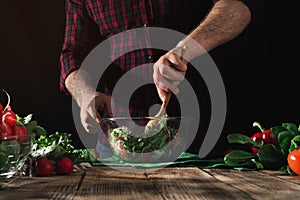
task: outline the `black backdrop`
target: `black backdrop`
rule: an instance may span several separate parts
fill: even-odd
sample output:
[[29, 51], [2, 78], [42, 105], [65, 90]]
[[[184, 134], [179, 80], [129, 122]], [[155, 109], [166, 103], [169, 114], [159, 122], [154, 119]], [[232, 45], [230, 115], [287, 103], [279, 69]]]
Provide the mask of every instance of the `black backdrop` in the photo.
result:
[[[252, 126], [252, 122], [257, 120], [263, 123], [266, 127], [285, 122], [293, 122], [299, 124], [299, 85], [299, 77], [296, 71], [299, 66], [297, 54], [298, 44], [296, 40], [299, 35], [296, 31], [296, 22], [300, 15], [295, 11], [295, 7], [281, 1], [277, 0], [266, 6], [260, 20], [250, 26], [236, 39], [212, 51], [211, 54], [220, 70], [224, 79], [228, 100], [228, 109], [224, 132], [238, 131], [250, 134], [255, 131]], [[0, 10], [0, 64], [1, 68], [0, 75], [0, 88], [6, 89], [10, 93], [12, 100], [11, 104], [16, 113], [23, 116], [33, 112], [35, 119], [50, 132], [58, 130], [74, 133], [74, 145], [80, 145], [72, 119], [71, 99], [59, 91], [59, 56], [63, 40], [64, 28], [64, 0], [45, 1], [41, 0], [29, 0], [25, 1], [15, 0], [8, 1], [1, 1]], [[6, 99], [4, 94], [0, 92], [0, 101], [4, 104]]]

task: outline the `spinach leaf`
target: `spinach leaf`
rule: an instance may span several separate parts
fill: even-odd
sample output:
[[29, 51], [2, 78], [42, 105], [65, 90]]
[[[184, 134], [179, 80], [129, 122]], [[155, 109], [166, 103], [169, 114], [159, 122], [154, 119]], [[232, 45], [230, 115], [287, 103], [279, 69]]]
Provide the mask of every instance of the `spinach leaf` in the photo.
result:
[[294, 132], [288, 131], [283, 131], [279, 133], [278, 138], [278, 142], [281, 143], [281, 141], [285, 139], [286, 138], [290, 137], [294, 137], [296, 134]]
[[286, 158], [284, 154], [272, 144], [265, 144], [267, 145], [263, 145], [258, 152], [257, 155], [259, 159], [266, 169], [272, 169], [277, 170], [281, 168], [283, 166], [287, 164]]
[[300, 135], [296, 135], [290, 142], [290, 143], [289, 151], [296, 150], [294, 149], [299, 149], [300, 147]]
[[271, 130], [273, 134], [277, 137], [278, 137], [279, 133], [287, 130], [287, 129], [281, 126], [273, 126], [275, 127], [271, 127]]
[[231, 133], [233, 134], [229, 134], [227, 137], [228, 142], [231, 143], [241, 144], [245, 144], [256, 147], [260, 148], [262, 145], [262, 143], [253, 141], [252, 139], [245, 135], [238, 133]]
[[237, 167], [238, 166], [249, 166], [250, 161], [251, 162], [253, 166], [254, 163], [250, 160], [257, 158], [257, 156], [255, 154], [241, 150], [233, 150], [233, 151], [227, 154], [224, 158], [224, 162], [229, 166]]
[[291, 132], [295, 134], [298, 134], [298, 128], [295, 124], [291, 123], [282, 123], [282, 127], [283, 127]]
[[289, 136], [291, 137], [286, 137], [282, 140], [281, 140], [279, 144], [280, 144], [281, 151], [286, 155], [286, 157], [289, 152], [290, 147], [291, 143], [291, 141], [293, 137]]

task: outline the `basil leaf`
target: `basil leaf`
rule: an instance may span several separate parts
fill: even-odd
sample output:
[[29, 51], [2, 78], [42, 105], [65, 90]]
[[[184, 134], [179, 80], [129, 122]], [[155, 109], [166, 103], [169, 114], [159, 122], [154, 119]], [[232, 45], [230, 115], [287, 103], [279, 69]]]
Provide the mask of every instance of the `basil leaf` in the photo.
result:
[[229, 166], [234, 166], [232, 167], [247, 165], [245, 164], [249, 164], [249, 160], [250, 161], [253, 159], [257, 158], [257, 156], [255, 154], [241, 150], [233, 150], [233, 151], [227, 154], [224, 158], [224, 162]]
[[261, 163], [264, 165], [265, 169], [272, 169], [277, 170], [281, 168], [283, 166], [287, 164], [286, 157], [285, 155], [272, 144], [266, 144], [262, 146], [258, 152], [257, 155]]
[[256, 147], [260, 148], [262, 145], [262, 143], [256, 142], [254, 141], [249, 137], [245, 135], [238, 133], [231, 133], [233, 134], [229, 134], [227, 137], [228, 142], [231, 143], [241, 144], [245, 144]]
[[282, 123], [282, 127], [283, 127], [292, 132], [295, 134], [298, 134], [298, 128], [295, 124], [291, 123]]
[[291, 140], [290, 145], [289, 151], [296, 150], [294, 149], [299, 149], [300, 147], [300, 135], [297, 135]]

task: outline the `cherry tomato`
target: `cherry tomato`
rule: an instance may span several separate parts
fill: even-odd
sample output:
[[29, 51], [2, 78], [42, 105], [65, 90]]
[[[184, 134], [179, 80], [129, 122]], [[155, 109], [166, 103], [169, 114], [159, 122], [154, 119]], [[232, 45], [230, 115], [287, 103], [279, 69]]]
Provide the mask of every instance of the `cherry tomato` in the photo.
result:
[[287, 158], [288, 164], [292, 171], [298, 175], [300, 175], [300, 149], [295, 149], [297, 150], [294, 150], [289, 153]]
[[16, 125], [18, 126], [14, 126], [12, 129], [13, 133], [13, 135], [17, 135], [18, 136], [18, 140], [22, 142], [22, 141], [26, 141], [28, 133], [28, 132], [25, 126], [23, 125]]
[[48, 158], [44, 157], [42, 157], [38, 158], [35, 162], [35, 171], [38, 176], [48, 176], [53, 173], [54, 169], [54, 165]]
[[57, 173], [60, 174], [70, 174], [73, 170], [73, 164], [72, 160], [66, 157], [64, 157], [62, 158], [58, 161], [56, 165], [57, 169]]

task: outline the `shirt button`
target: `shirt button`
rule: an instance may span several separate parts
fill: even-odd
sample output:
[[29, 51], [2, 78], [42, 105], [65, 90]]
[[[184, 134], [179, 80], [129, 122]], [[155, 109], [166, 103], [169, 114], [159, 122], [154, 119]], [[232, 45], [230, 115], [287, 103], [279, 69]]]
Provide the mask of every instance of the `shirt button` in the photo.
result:
[[147, 27], [147, 24], [143, 24], [143, 27]]
[[148, 60], [151, 60], [152, 58], [152, 56], [148, 56]]

